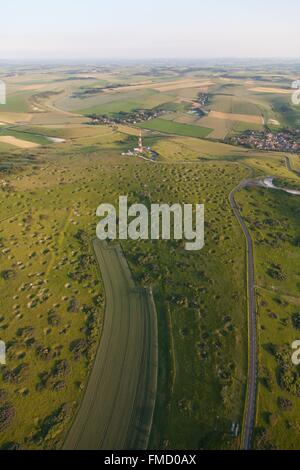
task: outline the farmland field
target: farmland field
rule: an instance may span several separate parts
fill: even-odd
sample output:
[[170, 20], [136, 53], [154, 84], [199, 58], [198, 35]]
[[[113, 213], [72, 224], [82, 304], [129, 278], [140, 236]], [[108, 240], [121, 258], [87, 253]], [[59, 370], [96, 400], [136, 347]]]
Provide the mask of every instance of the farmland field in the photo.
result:
[[[106, 301], [106, 311], [101, 346], [97, 353], [89, 387], [86, 391], [84, 401], [68, 435], [64, 448], [73, 450], [77, 450], [118, 448], [147, 448], [154, 410], [157, 381], [157, 322], [155, 309], [149, 292], [144, 289], [136, 289], [131, 274], [125, 259], [119, 246], [108, 246], [96, 239], [93, 244], [98, 263], [101, 270], [107, 294]], [[146, 404], [144, 400], [144, 391], [146, 387], [148, 392]], [[99, 389], [98, 376], [102, 374], [103, 378]], [[128, 299], [124, 308], [124, 298]], [[120, 415], [122, 415], [122, 422], [120, 426]], [[129, 364], [124, 363], [125, 357]], [[126, 373], [130, 370], [131, 374]]]

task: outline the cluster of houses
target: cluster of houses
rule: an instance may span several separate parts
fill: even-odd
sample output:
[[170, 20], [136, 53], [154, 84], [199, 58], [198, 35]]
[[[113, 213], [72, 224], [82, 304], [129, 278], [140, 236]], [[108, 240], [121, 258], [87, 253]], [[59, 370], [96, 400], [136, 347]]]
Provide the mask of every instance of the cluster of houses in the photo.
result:
[[259, 132], [253, 131], [247, 131], [237, 136], [235, 136], [230, 139], [230, 143], [237, 145], [241, 145], [249, 148], [261, 150], [272, 151], [291, 152], [296, 153], [300, 152], [300, 130], [290, 130], [286, 129], [288, 130], [283, 130], [277, 133], [275, 133], [268, 131]]
[[139, 123], [149, 121], [159, 117], [163, 114], [167, 112], [162, 109], [154, 109], [148, 110], [137, 110], [130, 113], [120, 112], [116, 115], [112, 116], [92, 114], [87, 116], [91, 119], [90, 125], [99, 125], [104, 124], [108, 125], [127, 124], [133, 125]]
[[189, 112], [191, 114], [195, 114], [200, 117], [202, 117], [208, 114], [208, 112], [205, 108], [209, 103], [209, 95], [206, 93], [199, 93], [198, 98], [192, 102], [192, 106]]
[[206, 93], [200, 93], [198, 96], [197, 102], [198, 102], [200, 106], [204, 107], [208, 105], [209, 101], [209, 95]]

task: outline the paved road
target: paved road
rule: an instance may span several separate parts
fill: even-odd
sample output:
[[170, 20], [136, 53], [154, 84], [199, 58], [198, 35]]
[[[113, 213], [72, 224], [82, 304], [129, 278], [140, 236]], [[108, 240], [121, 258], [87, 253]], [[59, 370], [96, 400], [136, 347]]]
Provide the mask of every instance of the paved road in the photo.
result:
[[257, 383], [257, 366], [258, 362], [257, 353], [257, 335], [256, 312], [255, 296], [254, 267], [253, 244], [250, 234], [237, 206], [234, 196], [235, 192], [247, 184], [246, 180], [240, 184], [238, 188], [234, 189], [231, 193], [229, 198], [232, 209], [243, 230], [246, 239], [247, 249], [247, 267], [248, 311], [248, 328], [249, 342], [248, 346], [249, 350], [247, 390], [244, 420], [244, 426], [242, 438], [242, 445], [243, 449], [247, 450], [251, 448], [252, 439], [255, 422], [256, 403]]
[[144, 289], [136, 288], [129, 269], [120, 247], [105, 244], [95, 239], [94, 244], [95, 253], [101, 271], [105, 289], [107, 302], [102, 337], [84, 397], [77, 415], [65, 442], [64, 449], [99, 450], [97, 449], [114, 450], [147, 449], [151, 429], [156, 396], [158, 355], [157, 348], [157, 318], [152, 293]]

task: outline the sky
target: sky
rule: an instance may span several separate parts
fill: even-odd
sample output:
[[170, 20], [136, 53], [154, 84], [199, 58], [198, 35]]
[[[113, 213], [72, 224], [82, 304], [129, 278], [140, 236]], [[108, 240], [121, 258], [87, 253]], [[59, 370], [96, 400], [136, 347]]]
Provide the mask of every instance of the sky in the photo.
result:
[[188, 59], [215, 58], [261, 58], [265, 57], [278, 58], [300, 58], [299, 36], [300, 0], [139, 0], [7, 0], [0, 3], [0, 59], [139, 59], [182, 58]]

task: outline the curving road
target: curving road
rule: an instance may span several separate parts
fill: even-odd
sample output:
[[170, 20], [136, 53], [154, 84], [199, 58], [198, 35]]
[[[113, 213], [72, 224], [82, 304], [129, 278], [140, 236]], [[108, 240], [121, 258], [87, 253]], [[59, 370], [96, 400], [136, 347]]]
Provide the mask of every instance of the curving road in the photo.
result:
[[106, 295], [106, 309], [102, 337], [85, 393], [80, 407], [64, 445], [64, 450], [138, 450], [147, 448], [151, 429], [156, 396], [158, 355], [157, 344], [157, 323], [155, 307], [151, 291], [135, 287], [128, 265], [120, 247], [95, 240], [93, 244], [96, 257], [102, 274]]
[[243, 432], [242, 437], [242, 445], [243, 449], [247, 450], [251, 449], [251, 444], [255, 422], [256, 404], [257, 380], [257, 366], [258, 362], [257, 351], [257, 333], [256, 310], [255, 298], [254, 267], [253, 243], [248, 229], [242, 217], [234, 198], [235, 192], [247, 185], [247, 180], [245, 180], [236, 188], [231, 192], [229, 198], [232, 209], [243, 230], [246, 239], [247, 249], [247, 281], [248, 303], [248, 334], [249, 342], [248, 347], [249, 349], [247, 389], [245, 408]]
[[[248, 334], [249, 338], [248, 365], [248, 370], [247, 389], [242, 440], [242, 447], [246, 450], [250, 449], [251, 445], [255, 421], [256, 406], [257, 386], [258, 364], [257, 345], [257, 328], [256, 313], [255, 292], [254, 267], [253, 244], [251, 236], [236, 203], [234, 196], [237, 191], [247, 186], [270, 187], [264, 181], [247, 179], [241, 182], [230, 194], [229, 198], [232, 209], [243, 230], [246, 239], [247, 249], [247, 281], [248, 303]], [[288, 170], [300, 177], [300, 173], [292, 168], [289, 157], [286, 157], [286, 165]], [[298, 192], [275, 187], [273, 188], [298, 194]]]

